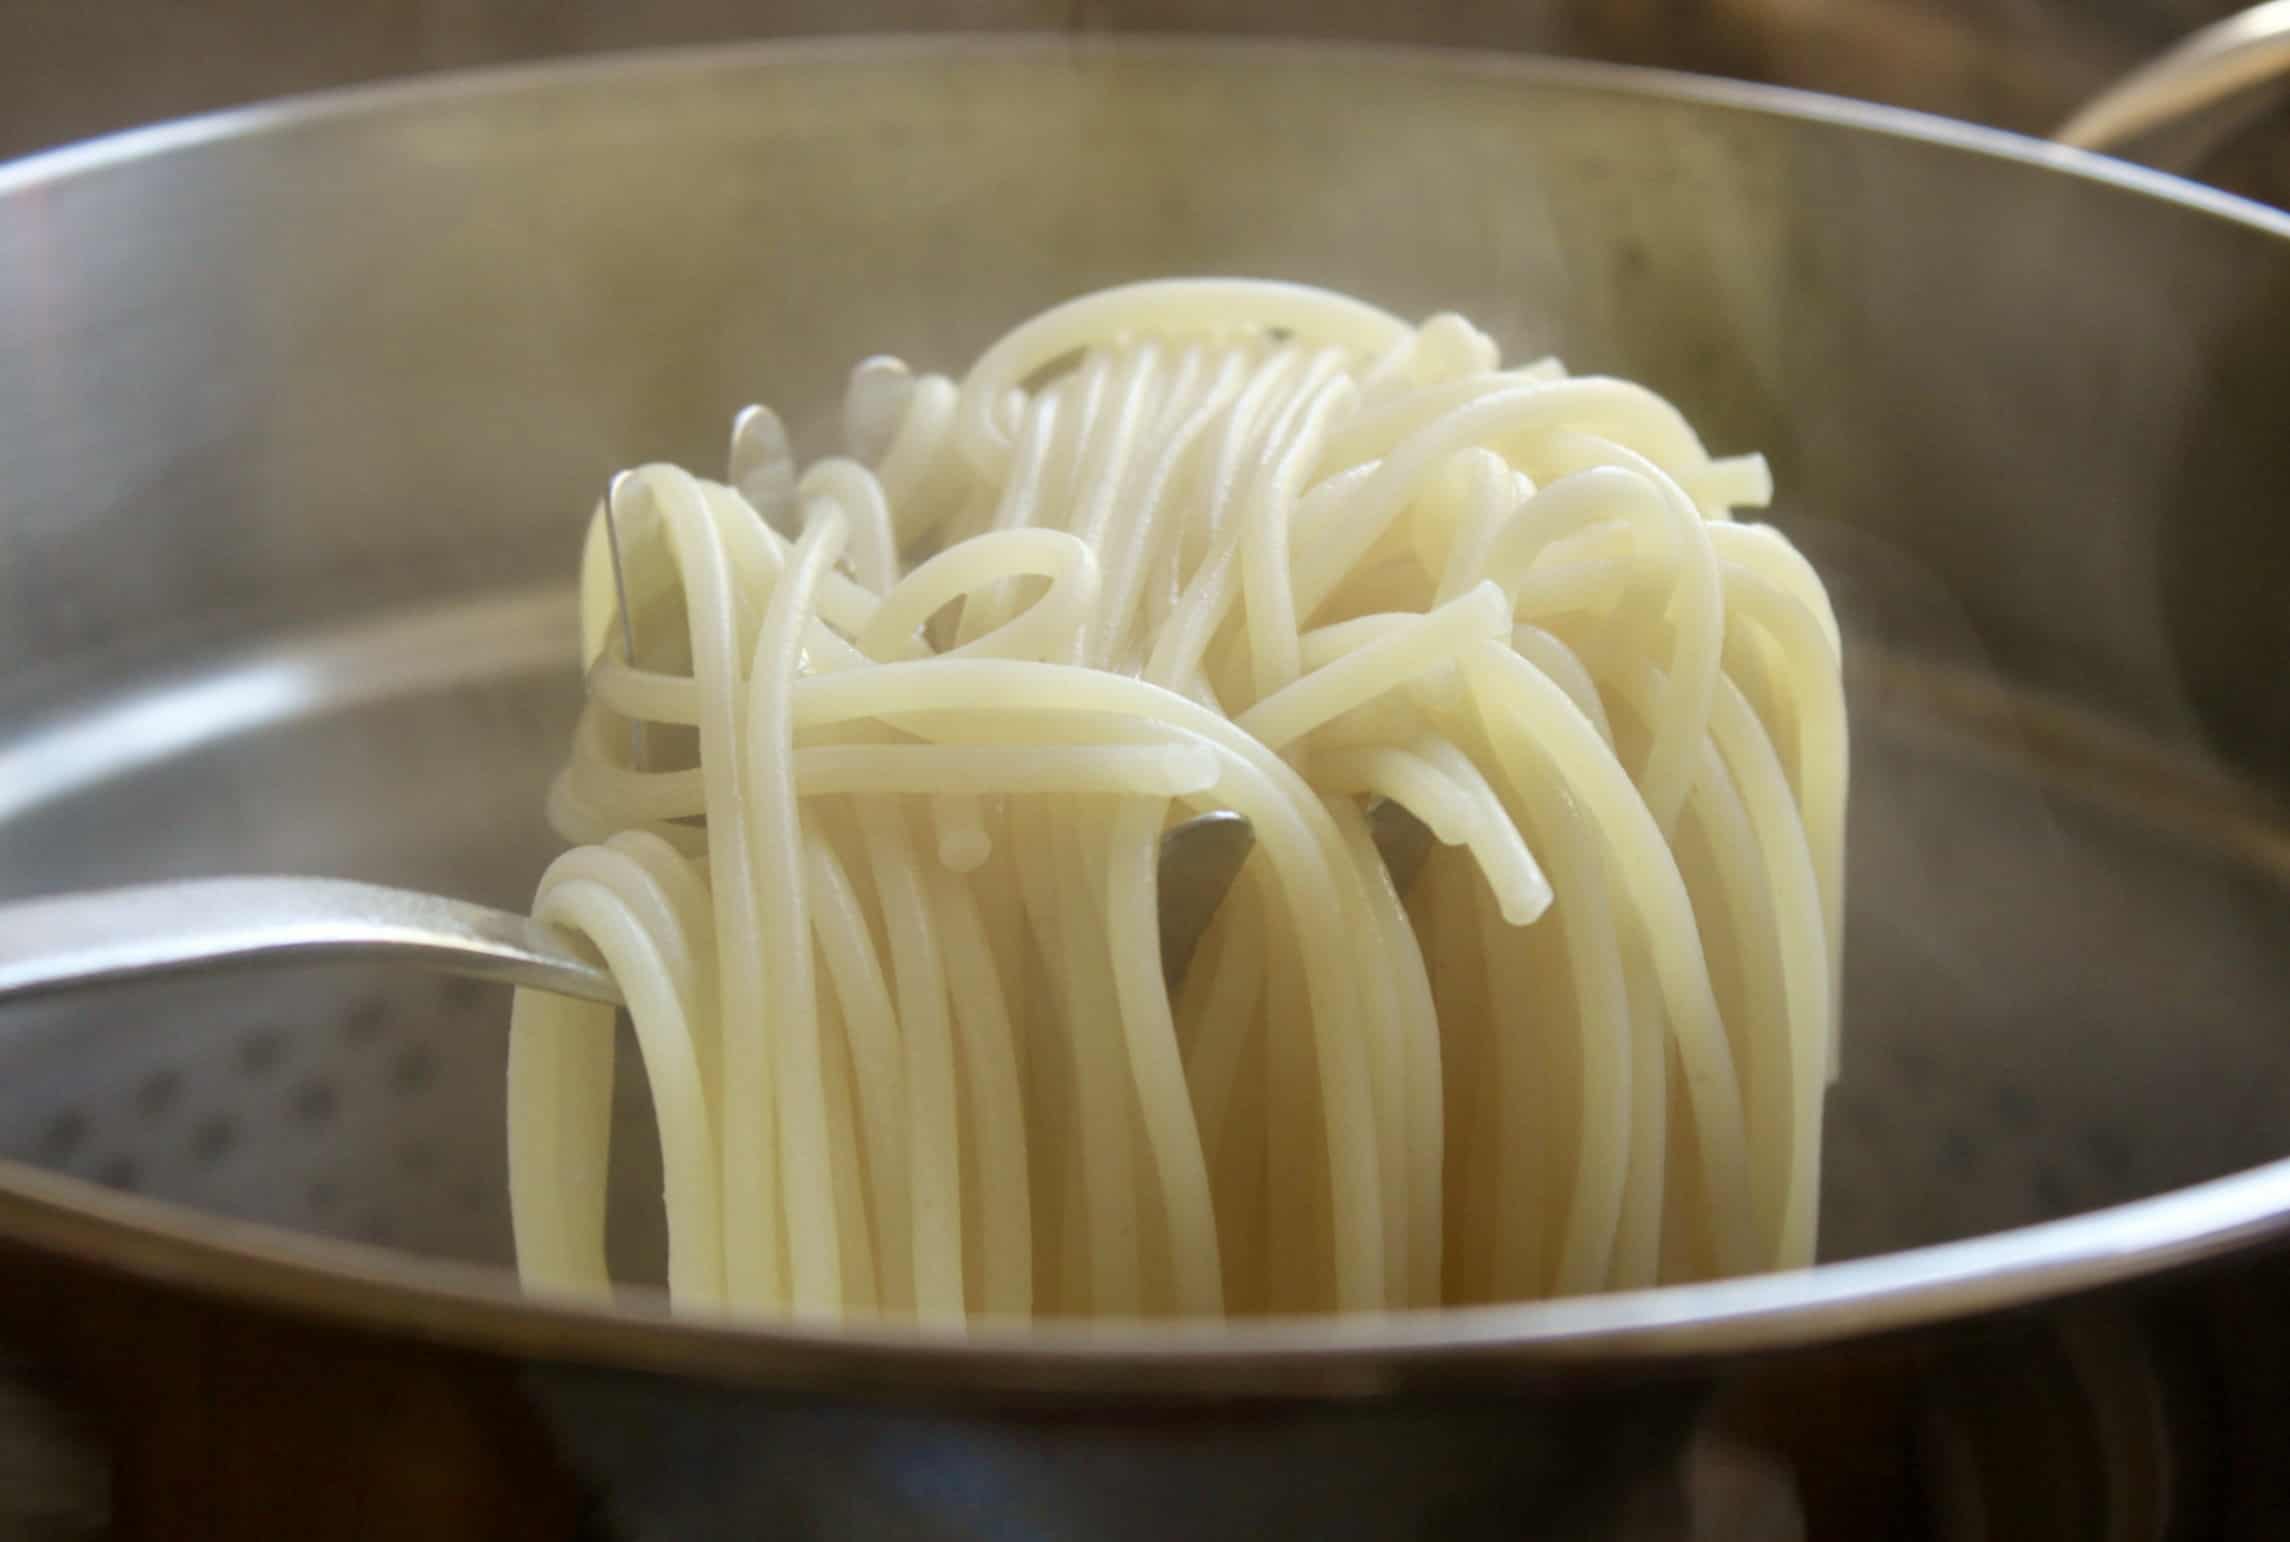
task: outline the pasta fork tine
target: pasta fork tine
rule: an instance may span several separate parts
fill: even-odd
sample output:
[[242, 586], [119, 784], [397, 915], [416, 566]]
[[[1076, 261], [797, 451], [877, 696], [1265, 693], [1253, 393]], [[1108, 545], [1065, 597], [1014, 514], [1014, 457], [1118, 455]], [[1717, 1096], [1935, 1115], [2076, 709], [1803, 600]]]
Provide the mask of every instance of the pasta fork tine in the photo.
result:
[[[1159, 926], [1165, 979], [1172, 989], [1181, 981], [1203, 934], [1236, 881], [1253, 845], [1253, 832], [1246, 817], [1227, 810], [1194, 816], [1163, 834], [1159, 858]], [[1380, 798], [1367, 809], [1371, 834], [1396, 889], [1405, 894], [1419, 874], [1434, 842], [1430, 830], [1399, 804]]]
[[[391, 962], [617, 1005], [620, 989], [588, 948], [545, 922], [441, 896], [334, 879], [264, 876], [185, 880], [0, 903], [0, 1004], [133, 980], [213, 973], [252, 965], [338, 960]], [[1248, 820], [1235, 813], [1218, 811], [1184, 822], [1162, 837], [1160, 924], [1165, 976], [1172, 990], [1181, 981], [1210, 920], [1240, 872], [1252, 843]], [[1403, 888], [1429, 846], [1429, 834], [1394, 804], [1371, 811], [1379, 843]]]

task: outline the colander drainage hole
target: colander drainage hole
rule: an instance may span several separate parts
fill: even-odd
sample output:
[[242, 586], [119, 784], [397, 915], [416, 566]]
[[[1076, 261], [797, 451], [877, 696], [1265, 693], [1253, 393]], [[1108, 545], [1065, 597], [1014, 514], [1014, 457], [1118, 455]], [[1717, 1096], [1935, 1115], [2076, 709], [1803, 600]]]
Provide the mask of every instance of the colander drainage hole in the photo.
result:
[[1880, 1146], [1888, 1142], [1892, 1133], [1892, 1113], [1882, 1099], [1863, 1095], [1850, 1086], [1841, 1086], [1830, 1093], [1830, 1104], [1839, 1123], [1848, 1124], [1863, 1144]]
[[300, 1122], [311, 1125], [321, 1125], [330, 1120], [338, 1110], [339, 1096], [331, 1084], [323, 1079], [311, 1079], [298, 1086], [292, 1096], [290, 1105], [293, 1116]]
[[1902, 1083], [1913, 1092], [1922, 1093], [1931, 1090], [1938, 1079], [1938, 1065], [1933, 1056], [1923, 1050], [1912, 1047], [1903, 1047], [1895, 1051], [1893, 1059]]
[[162, 1068], [146, 1076], [136, 1089], [135, 1102], [138, 1111], [147, 1118], [160, 1118], [173, 1109], [180, 1099], [183, 1083], [182, 1073], [173, 1068]]
[[89, 1129], [87, 1117], [78, 1110], [67, 1109], [56, 1114], [48, 1121], [39, 1138], [38, 1151], [42, 1159], [51, 1163], [62, 1163], [69, 1160], [83, 1145]]
[[238, 1131], [234, 1120], [225, 1115], [214, 1115], [200, 1121], [193, 1132], [191, 1150], [194, 1160], [203, 1165], [212, 1165], [226, 1158], [237, 1145]]
[[389, 1073], [392, 1084], [402, 1093], [413, 1094], [425, 1089], [435, 1078], [436, 1067], [435, 1056], [426, 1046], [408, 1045], [393, 1058]]
[[242, 1072], [253, 1077], [265, 1076], [276, 1068], [284, 1057], [284, 1038], [275, 1028], [260, 1028], [249, 1033], [240, 1041], [237, 1051], [237, 1061]]
[[1939, 1148], [1937, 1160], [1939, 1170], [1948, 1178], [1958, 1181], [1970, 1180], [1975, 1176], [1980, 1164], [1980, 1152], [1977, 1144], [1969, 1132], [1959, 1127], [1945, 1131]]
[[2024, 1133], [2034, 1128], [2038, 1114], [2036, 1095], [2025, 1087], [2010, 1084], [1997, 1087], [1993, 1095], [1995, 1112], [2003, 1124], [2014, 1131]]
[[354, 1004], [342, 1020], [341, 1033], [345, 1041], [354, 1045], [371, 1043], [379, 1039], [386, 1029], [388, 1014], [385, 1003], [379, 997], [367, 997]]
[[2084, 1133], [2083, 1142], [2093, 1168], [2111, 1187], [2118, 1188], [2128, 1183], [2132, 1177], [2133, 1157], [2129, 1143], [2121, 1133], [2103, 1125], [2089, 1127]]
[[2070, 1185], [2057, 1170], [2049, 1166], [2037, 1168], [2033, 1178], [2034, 1196], [2044, 1219], [2055, 1219], [2072, 1214], [2078, 1208]]

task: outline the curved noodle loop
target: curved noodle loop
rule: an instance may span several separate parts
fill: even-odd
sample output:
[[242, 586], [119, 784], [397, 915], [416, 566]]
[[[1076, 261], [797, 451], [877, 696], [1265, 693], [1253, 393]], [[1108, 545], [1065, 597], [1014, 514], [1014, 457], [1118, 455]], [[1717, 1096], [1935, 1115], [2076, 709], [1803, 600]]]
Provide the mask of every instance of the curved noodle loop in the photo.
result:
[[[651, 465], [615, 485], [618, 582], [600, 507], [582, 561], [582, 633], [590, 699], [549, 809], [573, 847], [543, 879], [537, 913], [589, 940], [624, 987], [660, 1132], [671, 1297], [678, 1305], [805, 1317], [1193, 1316], [1391, 1309], [1593, 1292], [1809, 1263], [1825, 1088], [1833, 1070], [1847, 751], [1836, 625], [1816, 577], [1778, 532], [1733, 520], [1771, 490], [1760, 458], [1712, 459], [1675, 407], [1635, 384], [1501, 362], [1491, 339], [1452, 314], [1412, 327], [1366, 304], [1292, 284], [1179, 279], [1075, 299], [1009, 332], [960, 381], [869, 359], [845, 399], [846, 454], [802, 467], [767, 409], [742, 413], [724, 482]], [[602, 1008], [521, 992], [514, 1013], [508, 1086], [511, 1195], [520, 1268], [531, 1290], [604, 1295], [613, 1047]], [[1163, 984], [1155, 887], [1161, 834], [1212, 808], [1246, 814], [1257, 844], [1179, 983]], [[1414, 812], [1439, 843], [1404, 890], [1382, 864], [1366, 813], [1380, 799]]]

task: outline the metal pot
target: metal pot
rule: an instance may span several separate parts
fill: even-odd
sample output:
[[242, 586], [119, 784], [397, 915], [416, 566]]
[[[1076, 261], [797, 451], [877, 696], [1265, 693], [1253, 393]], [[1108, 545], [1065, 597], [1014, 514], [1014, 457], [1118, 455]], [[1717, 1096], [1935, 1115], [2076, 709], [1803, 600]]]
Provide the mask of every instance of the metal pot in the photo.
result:
[[[135, 133], [0, 172], [0, 891], [224, 870], [330, 871], [519, 904], [550, 849], [538, 797], [573, 715], [568, 581], [582, 516], [607, 471], [645, 457], [711, 458], [730, 410], [760, 396], [822, 423], [849, 360], [884, 348], [951, 363], [1018, 316], [1077, 289], [1156, 272], [1242, 269], [1335, 284], [1409, 312], [1457, 306], [1510, 343], [1642, 379], [1678, 399], [1717, 446], [1766, 448], [1787, 491], [1778, 516], [1827, 572], [1852, 636], [1857, 771], [1846, 1074], [1833, 1100], [1824, 1265], [1793, 1276], [1400, 1320], [934, 1338], [675, 1320], [642, 1291], [609, 1313], [522, 1301], [507, 1273], [498, 1111], [505, 1003], [481, 990], [335, 970], [20, 1010], [0, 1034], [0, 1500], [33, 1535], [690, 1536], [2258, 1536], [2279, 1525], [2290, 1343], [2261, 1307], [2290, 1283], [2290, 845], [2275, 797], [2290, 781], [2290, 530], [2272, 505], [2290, 483], [2290, 219], [2180, 182], [1993, 133], [1810, 97], [1584, 66], [1302, 47], [1060, 41], [796, 46], [623, 59], [361, 92]], [[640, 1101], [626, 1109], [626, 1193], [657, 1189]], [[636, 1270], [658, 1250], [632, 1203], [616, 1243]]]
[[[0, 116], [0, 157], [165, 117], [296, 92], [436, 71], [624, 49], [812, 35], [936, 30], [1270, 36], [1483, 49], [1600, 59], [1814, 89], [2032, 133], [2048, 133], [2109, 80], [2151, 58], [2185, 31], [2234, 8], [2234, 0], [1536, 0], [1528, 5], [1449, 0], [1037, 0], [649, 0], [641, 6], [533, 5], [530, 0], [336, 0], [320, 9], [289, 0], [214, 0], [191, 8], [166, 0], [108, 0], [102, 7], [49, 8], [40, 27], [16, 28], [0, 71], [10, 110]], [[2204, 179], [2277, 205], [2290, 205], [2290, 118], [2278, 110], [2205, 157]]]

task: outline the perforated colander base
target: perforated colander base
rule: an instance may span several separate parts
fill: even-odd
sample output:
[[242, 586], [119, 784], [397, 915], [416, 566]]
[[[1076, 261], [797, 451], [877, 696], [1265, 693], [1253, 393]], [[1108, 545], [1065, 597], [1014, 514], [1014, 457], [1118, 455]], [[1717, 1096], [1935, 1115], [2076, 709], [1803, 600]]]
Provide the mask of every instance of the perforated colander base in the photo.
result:
[[[2290, 905], [2283, 885], [2249, 863], [2058, 795], [2031, 771], [1969, 756], [1949, 730], [1863, 692], [1856, 727], [1844, 1080], [1830, 1098], [1822, 1251], [1837, 1258], [1975, 1234], [2164, 1190], [2277, 1157], [2290, 1143]], [[409, 971], [334, 968], [211, 979], [15, 1010], [0, 1021], [0, 1155], [224, 1214], [458, 1260], [508, 1261], [502, 1120], [506, 993]], [[0, 874], [18, 892], [171, 874], [263, 870], [369, 877], [521, 907], [554, 846], [538, 808], [577, 704], [549, 617], [505, 605], [498, 671], [465, 664], [455, 681], [229, 737], [0, 823]], [[658, 1156], [640, 1066], [624, 1041], [618, 1084], [613, 1254], [624, 1277], [656, 1276], [661, 1252]]]

